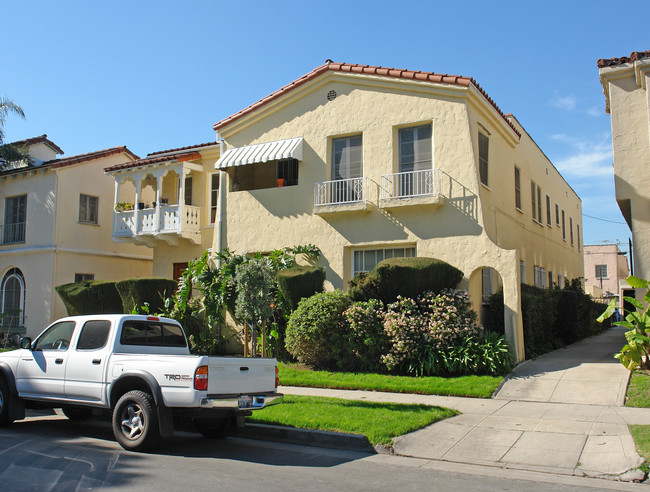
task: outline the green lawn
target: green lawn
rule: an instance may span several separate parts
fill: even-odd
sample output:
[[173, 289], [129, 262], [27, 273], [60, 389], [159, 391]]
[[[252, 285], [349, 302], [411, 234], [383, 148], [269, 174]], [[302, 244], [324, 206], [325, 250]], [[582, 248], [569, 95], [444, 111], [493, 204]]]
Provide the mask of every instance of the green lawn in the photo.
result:
[[459, 414], [454, 410], [433, 406], [381, 403], [331, 398], [286, 395], [281, 403], [256, 412], [248, 420], [253, 422], [275, 424], [301, 428], [367, 435], [369, 442], [373, 445], [381, 444], [390, 445], [393, 438], [416, 430], [438, 421]]
[[368, 390], [407, 393], [470, 397], [489, 398], [502, 381], [504, 377], [482, 376], [466, 376], [449, 378], [437, 377], [415, 377], [395, 376], [366, 373], [353, 373], [318, 371], [313, 371], [299, 367], [295, 364], [285, 364], [279, 363], [279, 369], [280, 385], [292, 386], [317, 387], [323, 388]]
[[650, 461], [650, 425], [630, 425], [629, 428], [635, 442], [637, 450], [640, 456], [644, 457], [646, 461], [641, 467], [646, 474], [650, 471], [650, 467], [648, 464]]
[[644, 370], [637, 370], [632, 373], [630, 383], [627, 390], [626, 401], [626, 406], [633, 407], [650, 408], [650, 371]]

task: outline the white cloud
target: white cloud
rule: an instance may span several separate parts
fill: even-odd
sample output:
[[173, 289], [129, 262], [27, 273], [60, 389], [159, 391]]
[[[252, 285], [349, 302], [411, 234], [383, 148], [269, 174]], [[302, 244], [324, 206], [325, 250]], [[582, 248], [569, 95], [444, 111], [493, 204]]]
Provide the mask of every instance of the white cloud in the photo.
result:
[[570, 148], [570, 152], [563, 157], [553, 161], [563, 175], [585, 178], [592, 177], [613, 176], [613, 166], [612, 168], [613, 154], [609, 136], [594, 141], [581, 139], [564, 134], [551, 135], [552, 139], [568, 144]]
[[593, 106], [585, 111], [586, 114], [592, 117], [597, 117], [601, 116], [605, 114], [605, 111], [604, 106], [602, 107]]
[[556, 93], [554, 97], [550, 101], [551, 105], [558, 108], [571, 111], [575, 108], [577, 101], [576, 97], [572, 95], [560, 96]]

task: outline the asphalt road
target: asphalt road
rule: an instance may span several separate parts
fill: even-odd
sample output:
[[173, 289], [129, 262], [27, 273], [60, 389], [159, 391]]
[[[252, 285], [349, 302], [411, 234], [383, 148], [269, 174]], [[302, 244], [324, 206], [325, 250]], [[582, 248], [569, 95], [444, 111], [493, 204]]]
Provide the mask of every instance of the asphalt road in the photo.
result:
[[60, 416], [30, 417], [0, 430], [0, 490], [5, 491], [56, 491], [101, 489], [138, 491], [243, 490], [285, 491], [290, 490], [375, 490], [462, 491], [475, 490], [522, 491], [648, 490], [648, 486], [598, 480], [408, 458], [258, 441], [234, 437], [221, 440], [208, 440], [196, 434], [182, 433], [165, 440], [156, 451], [146, 454], [126, 452], [115, 442], [108, 422], [74, 423]]

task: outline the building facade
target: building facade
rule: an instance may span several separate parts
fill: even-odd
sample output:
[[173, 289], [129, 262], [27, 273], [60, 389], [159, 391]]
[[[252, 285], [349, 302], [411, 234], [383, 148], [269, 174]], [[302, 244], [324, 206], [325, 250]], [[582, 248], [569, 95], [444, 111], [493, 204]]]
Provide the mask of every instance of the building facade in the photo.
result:
[[66, 158], [56, 158], [64, 152], [44, 135], [13, 144], [28, 148], [33, 163], [3, 163], [0, 172], [0, 216], [5, 218], [0, 233], [0, 295], [2, 318], [0, 322], [0, 333], [4, 335], [16, 332], [34, 336], [54, 320], [67, 314], [64, 306], [54, 288], [59, 285], [87, 279], [121, 280], [126, 278], [151, 275], [151, 253], [145, 248], [112, 242], [113, 200], [114, 180], [103, 174], [103, 168], [109, 165], [131, 161], [137, 157], [125, 147], [117, 147]]
[[629, 270], [625, 254], [614, 244], [607, 245], [585, 245], [584, 252], [585, 291], [589, 293], [596, 299], [601, 299], [608, 301], [613, 298], [620, 301], [624, 295], [628, 295], [626, 291], [630, 289], [625, 280], [629, 275]]

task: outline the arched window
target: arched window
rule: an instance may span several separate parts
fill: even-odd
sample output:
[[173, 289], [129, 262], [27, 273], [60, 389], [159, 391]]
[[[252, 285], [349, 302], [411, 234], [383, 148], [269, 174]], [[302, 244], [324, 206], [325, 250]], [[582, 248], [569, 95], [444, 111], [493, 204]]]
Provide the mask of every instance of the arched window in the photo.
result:
[[25, 281], [22, 272], [16, 268], [11, 268], [4, 276], [0, 288], [0, 293], [1, 311], [3, 315], [1, 319], [3, 330], [16, 329], [20, 328], [24, 323], [25, 289]]

